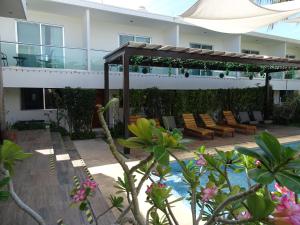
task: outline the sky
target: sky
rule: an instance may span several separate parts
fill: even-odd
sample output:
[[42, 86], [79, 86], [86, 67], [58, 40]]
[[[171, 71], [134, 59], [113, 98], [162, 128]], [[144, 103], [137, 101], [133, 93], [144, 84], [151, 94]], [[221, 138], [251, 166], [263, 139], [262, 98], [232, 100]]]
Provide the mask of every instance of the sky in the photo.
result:
[[[146, 8], [147, 11], [154, 13], [165, 15], [173, 16], [177, 16], [184, 12], [187, 9], [193, 5], [197, 0], [88, 0], [91, 1], [118, 6], [124, 8], [137, 9], [142, 6]], [[300, 40], [300, 24], [281, 22], [279, 22], [274, 25], [273, 29], [267, 28], [269, 27], [260, 28], [257, 32], [280, 36], [290, 38], [296, 39]]]

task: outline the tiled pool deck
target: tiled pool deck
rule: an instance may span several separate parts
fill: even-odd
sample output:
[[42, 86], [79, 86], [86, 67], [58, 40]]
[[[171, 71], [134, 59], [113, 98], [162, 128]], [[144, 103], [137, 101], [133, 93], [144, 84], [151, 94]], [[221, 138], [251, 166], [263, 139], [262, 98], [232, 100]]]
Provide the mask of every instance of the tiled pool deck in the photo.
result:
[[[74, 142], [75, 146], [91, 172], [100, 186], [101, 191], [105, 196], [109, 196], [110, 194], [114, 194], [116, 190], [113, 185], [118, 176], [122, 176], [123, 173], [121, 168], [114, 159], [110, 152], [106, 143], [101, 139], [78, 141]], [[191, 140], [188, 145], [189, 151], [180, 152], [176, 152], [177, 156], [182, 159], [185, 159], [193, 157], [193, 153], [196, 148], [204, 144], [211, 152], [216, 148], [220, 150], [232, 150], [235, 146], [256, 147], [253, 135], [236, 134], [235, 137], [217, 137], [213, 140], [186, 137]], [[294, 127], [276, 126], [272, 125], [267, 127], [259, 128], [258, 133], [264, 130], [267, 130], [279, 138], [281, 143], [300, 141], [300, 128]], [[191, 224], [189, 212], [184, 205], [180, 202], [177, 202], [175, 209], [175, 215], [179, 215], [182, 220], [181, 225], [187, 225]], [[127, 160], [129, 166], [135, 165], [145, 154], [137, 150], [133, 151]], [[149, 206], [145, 201], [145, 194], [146, 184], [141, 192], [140, 197], [141, 208], [145, 212]], [[183, 209], [185, 213], [181, 213]]]

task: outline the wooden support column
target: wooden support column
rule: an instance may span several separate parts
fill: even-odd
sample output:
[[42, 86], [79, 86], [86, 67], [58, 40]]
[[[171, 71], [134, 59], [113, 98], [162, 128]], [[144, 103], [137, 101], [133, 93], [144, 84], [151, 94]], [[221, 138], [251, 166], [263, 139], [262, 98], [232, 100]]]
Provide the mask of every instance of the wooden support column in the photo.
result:
[[[129, 58], [128, 53], [127, 55], [126, 52], [123, 55], [122, 59], [123, 69], [123, 114], [124, 132], [124, 137], [125, 139], [129, 137], [128, 122], [129, 124]], [[130, 149], [126, 148], [124, 148], [124, 154], [130, 154]]]
[[[104, 98], [104, 105], [106, 105], [109, 101], [109, 65], [106, 61], [104, 64], [104, 91], [105, 89]], [[109, 112], [108, 110], [105, 114], [106, 121], [109, 126]]]
[[264, 117], [265, 119], [269, 119], [270, 115], [270, 78], [269, 80], [270, 76], [270, 73], [266, 73], [265, 82], [265, 92], [264, 109]]

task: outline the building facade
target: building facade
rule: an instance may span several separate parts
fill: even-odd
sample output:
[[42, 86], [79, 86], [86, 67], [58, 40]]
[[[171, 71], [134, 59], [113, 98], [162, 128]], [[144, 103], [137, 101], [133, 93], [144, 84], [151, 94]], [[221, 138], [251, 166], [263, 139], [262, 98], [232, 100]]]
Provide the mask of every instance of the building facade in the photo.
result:
[[[300, 59], [300, 41], [296, 40], [262, 34], [256, 32], [241, 35], [220, 33], [187, 24], [178, 17], [172, 17], [154, 14], [143, 10], [132, 10], [80, 0], [53, 0], [49, 1], [27, 0], [27, 20], [0, 17], [1, 56], [7, 121], [11, 123], [22, 120], [46, 120], [55, 110], [51, 100], [52, 89], [71, 87], [98, 89], [100, 97], [104, 88], [103, 63], [103, 56], [127, 42], [132, 41], [184, 47], [188, 47], [274, 56]], [[224, 78], [219, 78], [220, 71], [210, 71], [190, 70], [191, 77], [187, 78], [177, 70], [172, 70], [171, 76], [169, 76], [168, 68], [148, 68], [145, 75], [140, 68], [134, 72], [130, 72], [130, 88], [137, 89], [156, 87], [163, 89], [179, 89], [188, 90], [226, 88], [240, 88], [264, 86], [264, 79], [257, 74], [254, 79], [250, 80], [247, 74], [232, 72]], [[291, 79], [285, 79], [285, 73], [272, 74], [271, 84], [275, 90], [274, 99], [275, 103], [280, 103], [282, 93], [300, 90], [300, 81], [297, 74]], [[122, 89], [121, 66], [111, 65], [110, 70], [110, 89]]]

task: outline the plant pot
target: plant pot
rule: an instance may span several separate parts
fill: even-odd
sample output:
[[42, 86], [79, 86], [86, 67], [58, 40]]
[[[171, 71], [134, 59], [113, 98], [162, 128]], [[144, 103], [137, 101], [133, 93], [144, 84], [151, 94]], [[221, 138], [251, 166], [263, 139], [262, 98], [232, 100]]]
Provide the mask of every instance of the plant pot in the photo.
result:
[[17, 138], [17, 134], [16, 130], [8, 130], [6, 131], [5, 132], [5, 136], [4, 134], [5, 139], [12, 140], [10, 141], [16, 142]]

